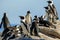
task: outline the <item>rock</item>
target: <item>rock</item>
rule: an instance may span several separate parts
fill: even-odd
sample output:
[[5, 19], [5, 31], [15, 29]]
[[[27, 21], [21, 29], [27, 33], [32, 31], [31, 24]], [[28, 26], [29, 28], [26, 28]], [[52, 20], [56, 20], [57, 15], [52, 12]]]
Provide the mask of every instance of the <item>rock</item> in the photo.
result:
[[48, 35], [52, 35], [56, 37], [56, 38], [60, 38], [60, 31], [59, 31], [56, 29], [44, 27], [39, 27], [39, 31], [43, 33]]
[[44, 38], [46, 40], [60, 40], [60, 39], [50, 37], [42, 33], [39, 33], [41, 37], [41, 39]]

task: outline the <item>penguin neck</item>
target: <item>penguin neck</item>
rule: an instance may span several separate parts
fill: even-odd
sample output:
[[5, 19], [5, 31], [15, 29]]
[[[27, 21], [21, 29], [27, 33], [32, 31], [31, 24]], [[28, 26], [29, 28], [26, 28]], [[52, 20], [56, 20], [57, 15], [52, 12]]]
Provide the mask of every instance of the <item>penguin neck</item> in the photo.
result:
[[25, 23], [25, 19], [20, 20]]
[[51, 0], [52, 3], [50, 3], [51, 7], [53, 5], [53, 1]]
[[48, 0], [51, 1], [53, 4], [53, 0]]
[[26, 14], [29, 16], [30, 16], [30, 14]]

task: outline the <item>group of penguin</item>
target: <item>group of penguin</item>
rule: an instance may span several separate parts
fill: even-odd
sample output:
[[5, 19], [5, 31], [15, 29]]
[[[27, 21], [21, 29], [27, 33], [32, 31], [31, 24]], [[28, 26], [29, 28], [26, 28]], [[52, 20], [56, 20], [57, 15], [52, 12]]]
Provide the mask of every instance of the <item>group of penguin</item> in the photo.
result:
[[[10, 24], [6, 15], [6, 13], [3, 14], [5, 15], [2, 19], [2, 21], [0, 27], [0, 29], [3, 23], [4, 31], [2, 33], [1, 37], [3, 37], [2, 40], [7, 40], [14, 39], [15, 38], [23, 35], [23, 37], [28, 36], [30, 36], [28, 34], [29, 32], [31, 36], [32, 35], [39, 36], [38, 31], [39, 33], [38, 28], [38, 26], [41, 26], [50, 27], [50, 26], [56, 29], [56, 28], [53, 24], [48, 21], [43, 19], [43, 16], [39, 17], [36, 16], [38, 15], [35, 15], [33, 21], [31, 15], [30, 16], [30, 11], [27, 11], [27, 15], [25, 16], [19, 16], [21, 20], [20, 22], [21, 24], [20, 25], [16, 25], [12, 27], [8, 25]], [[50, 3], [51, 3], [51, 1], [47, 1]], [[44, 7], [47, 9], [48, 9], [48, 7]], [[33, 33], [33, 31], [34, 31], [34, 32]]]

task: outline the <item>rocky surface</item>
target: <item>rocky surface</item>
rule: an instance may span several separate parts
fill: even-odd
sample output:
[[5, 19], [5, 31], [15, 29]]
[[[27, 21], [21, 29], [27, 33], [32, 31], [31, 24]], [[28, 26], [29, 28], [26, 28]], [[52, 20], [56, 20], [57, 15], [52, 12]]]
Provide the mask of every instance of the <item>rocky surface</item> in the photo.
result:
[[[23, 37], [21, 37], [21, 36], [17, 38], [13, 39], [10, 40], [23, 40], [28, 39], [26, 40], [30, 39], [29, 40], [33, 39], [37, 39], [46, 40], [60, 40], [60, 22], [59, 24], [60, 21], [56, 21], [58, 22], [58, 24], [54, 24], [56, 27], [56, 29], [50, 28], [45, 27], [41, 26], [39, 28], [40, 31], [39, 32], [40, 37], [36, 36], [34, 36], [28, 35], [32, 38], [27, 37], [29, 36]], [[0, 35], [0, 40], [2, 40], [1, 36], [1, 32]]]

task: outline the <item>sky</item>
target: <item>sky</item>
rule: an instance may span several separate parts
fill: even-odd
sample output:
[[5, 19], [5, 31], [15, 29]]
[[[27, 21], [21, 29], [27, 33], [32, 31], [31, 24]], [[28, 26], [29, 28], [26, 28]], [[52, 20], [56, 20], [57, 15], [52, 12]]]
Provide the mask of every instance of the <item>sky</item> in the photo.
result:
[[[45, 15], [45, 11], [44, 7], [47, 6], [48, 3], [46, 2], [49, 0], [0, 0], [0, 23], [3, 16], [3, 13], [6, 12], [7, 14], [7, 16], [10, 22], [10, 24], [20, 24], [20, 20], [19, 16], [23, 15], [24, 17], [29, 9], [30, 10], [32, 18], [33, 17], [35, 16], [33, 15], [42, 16], [40, 15]], [[54, 4], [57, 10], [59, 18], [60, 18], [60, 15], [59, 17], [60, 14], [59, 15], [60, 12], [60, 3], [59, 5], [60, 1], [60, 0], [53, 0], [54, 2]]]

